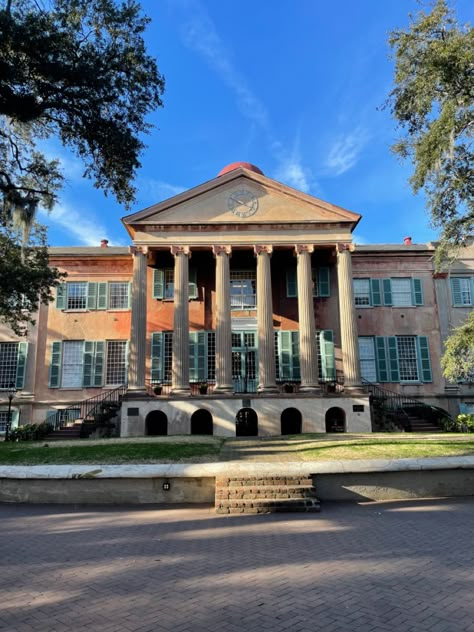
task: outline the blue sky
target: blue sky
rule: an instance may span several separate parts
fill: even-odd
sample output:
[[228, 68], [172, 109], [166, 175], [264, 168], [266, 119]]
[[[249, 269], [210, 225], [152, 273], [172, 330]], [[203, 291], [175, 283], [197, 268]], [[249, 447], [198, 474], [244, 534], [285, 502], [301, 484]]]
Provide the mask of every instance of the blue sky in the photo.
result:
[[[146, 139], [147, 146], [136, 182], [138, 192], [134, 212], [215, 177], [222, 167], [234, 161], [247, 161], [259, 166], [266, 175], [315, 196], [363, 215], [354, 237], [357, 243], [399, 243], [409, 234], [417, 244], [436, 238], [436, 233], [430, 229], [422, 195], [413, 196], [407, 182], [412, 168], [391, 155], [390, 148], [398, 133], [389, 111], [380, 109], [391, 90], [393, 70], [386, 38], [391, 29], [408, 26], [408, 14], [420, 10], [417, 0], [269, 0], [229, 2], [218, 0], [142, 0], [143, 11], [153, 19], [146, 34], [149, 53], [156, 57], [167, 82], [163, 106], [149, 118], [155, 127]], [[67, 180], [58, 205], [49, 216], [41, 212], [39, 220], [48, 225], [50, 245], [99, 245], [100, 239], [109, 238], [111, 246], [131, 243], [119, 219], [127, 212], [115, 200], [94, 189], [91, 182], [82, 179], [82, 163], [54, 142], [48, 142], [48, 154], [60, 157]], [[474, 20], [473, 0], [450, 0], [462, 22]]]

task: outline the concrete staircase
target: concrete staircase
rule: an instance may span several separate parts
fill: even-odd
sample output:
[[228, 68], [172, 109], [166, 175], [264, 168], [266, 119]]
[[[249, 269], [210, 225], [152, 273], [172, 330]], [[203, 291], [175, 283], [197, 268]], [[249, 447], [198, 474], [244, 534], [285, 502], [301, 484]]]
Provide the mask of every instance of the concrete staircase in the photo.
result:
[[82, 420], [76, 420], [76, 421], [51, 432], [45, 438], [46, 441], [55, 441], [64, 440], [79, 439], [81, 435]]
[[407, 417], [410, 429], [410, 432], [417, 433], [441, 433], [442, 431], [440, 427], [432, 421], [418, 417], [408, 414]]
[[216, 477], [215, 502], [216, 513], [223, 514], [247, 514], [289, 512], [320, 512], [320, 503], [316, 496], [316, 491], [311, 477], [289, 476], [273, 476], [264, 478], [246, 477]]

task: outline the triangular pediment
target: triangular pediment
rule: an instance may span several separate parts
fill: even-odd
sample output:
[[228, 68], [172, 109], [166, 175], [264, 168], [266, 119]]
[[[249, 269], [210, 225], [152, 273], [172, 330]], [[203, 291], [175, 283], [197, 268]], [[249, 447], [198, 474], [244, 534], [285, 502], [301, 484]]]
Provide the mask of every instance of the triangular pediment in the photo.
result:
[[359, 215], [299, 191], [269, 178], [243, 168], [239, 168], [228, 173], [132, 215], [123, 218], [123, 222], [129, 230], [143, 230], [146, 226], [159, 225], [208, 225], [215, 228], [219, 225], [247, 224], [280, 225], [287, 223], [315, 224], [342, 223], [354, 227], [360, 219]]

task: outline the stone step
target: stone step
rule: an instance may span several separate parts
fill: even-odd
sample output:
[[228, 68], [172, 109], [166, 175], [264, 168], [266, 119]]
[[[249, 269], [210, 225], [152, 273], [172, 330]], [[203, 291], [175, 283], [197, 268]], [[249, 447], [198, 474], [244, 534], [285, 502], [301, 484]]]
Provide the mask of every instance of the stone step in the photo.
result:
[[216, 488], [216, 499], [227, 499], [231, 500], [242, 499], [286, 499], [291, 498], [293, 499], [316, 498], [316, 489], [312, 486], [286, 486], [266, 485], [264, 486], [252, 486], [228, 487]]
[[224, 500], [216, 502], [216, 513], [223, 514], [247, 514], [297, 512], [313, 512], [315, 513], [320, 511], [320, 502], [316, 499], [292, 499], [276, 500], [271, 499], [267, 500], [253, 500], [239, 501]]
[[220, 486], [235, 487], [243, 486], [247, 487], [256, 486], [269, 486], [273, 485], [280, 486], [288, 486], [286, 485], [300, 486], [305, 485], [313, 487], [313, 482], [311, 477], [290, 476], [273, 476], [271, 477], [216, 477], [216, 487]]

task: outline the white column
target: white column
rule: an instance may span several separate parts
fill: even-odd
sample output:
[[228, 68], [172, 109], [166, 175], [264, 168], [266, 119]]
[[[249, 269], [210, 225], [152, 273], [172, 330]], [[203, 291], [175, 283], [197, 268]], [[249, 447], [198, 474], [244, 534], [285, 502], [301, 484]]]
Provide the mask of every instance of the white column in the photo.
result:
[[338, 284], [341, 338], [341, 345], [344, 375], [344, 387], [359, 386], [361, 383], [360, 365], [356, 314], [353, 287], [351, 254], [350, 245], [346, 244], [338, 244], [337, 268], [338, 274]]
[[272, 251], [272, 245], [256, 245], [254, 249], [257, 257], [257, 313], [258, 335], [258, 352], [259, 380], [258, 391], [264, 393], [278, 392], [276, 384], [276, 375], [273, 318], [272, 292], [270, 258]]
[[233, 392], [232, 373], [232, 358], [230, 284], [230, 264], [231, 246], [213, 246], [213, 253], [216, 259], [216, 349], [215, 353], [216, 371], [216, 383], [215, 392], [227, 393]]
[[171, 251], [175, 258], [174, 275], [174, 320], [172, 358], [172, 394], [181, 395], [190, 395], [189, 376], [189, 263], [190, 251], [188, 247], [172, 246]]
[[301, 244], [295, 246], [297, 257], [298, 312], [301, 377], [301, 392], [319, 392], [318, 375], [318, 361], [315, 320], [313, 298], [313, 286], [311, 256], [314, 246]]
[[146, 392], [145, 379], [146, 355], [146, 311], [147, 289], [147, 260], [148, 248], [145, 246], [133, 246], [128, 249], [133, 257], [133, 276], [132, 287], [131, 320], [130, 348], [128, 374], [128, 391]]

